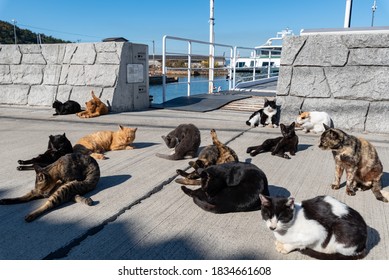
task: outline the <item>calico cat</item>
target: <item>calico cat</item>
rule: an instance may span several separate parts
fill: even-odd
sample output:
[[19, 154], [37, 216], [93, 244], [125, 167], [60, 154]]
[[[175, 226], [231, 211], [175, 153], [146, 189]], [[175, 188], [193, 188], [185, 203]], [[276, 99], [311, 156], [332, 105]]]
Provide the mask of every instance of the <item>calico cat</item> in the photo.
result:
[[115, 132], [113, 131], [99, 131], [85, 136], [78, 140], [76, 144], [73, 148], [75, 153], [76, 152], [89, 155], [96, 159], [106, 159], [104, 152], [108, 151], [123, 150], [131, 150], [135, 148], [131, 145], [134, 141], [137, 128], [126, 127], [119, 125], [119, 130]]
[[54, 162], [62, 156], [69, 153], [73, 153], [73, 148], [70, 141], [69, 141], [65, 134], [59, 135], [54, 135], [56, 136], [50, 135], [49, 138], [48, 147], [45, 153], [38, 155], [38, 156], [28, 160], [18, 160], [18, 164], [21, 165], [16, 168], [20, 171], [25, 170], [32, 170], [34, 169], [33, 165], [37, 165], [41, 167], [44, 167]]
[[22, 203], [37, 199], [48, 198], [47, 201], [38, 208], [30, 213], [25, 218], [25, 222], [31, 222], [44, 213], [60, 205], [72, 200], [83, 203], [90, 206], [94, 202], [89, 198], [81, 196], [95, 188], [100, 178], [100, 170], [96, 160], [89, 156], [76, 153], [71, 153], [62, 157], [55, 162], [43, 168], [34, 164], [36, 175], [35, 188], [25, 195], [17, 198], [5, 198], [0, 200], [1, 205]]
[[173, 131], [169, 132], [167, 136], [161, 136], [165, 143], [168, 148], [174, 148], [175, 152], [171, 155], [166, 155], [157, 153], [156, 156], [166, 159], [173, 160], [178, 160], [186, 158], [192, 158], [196, 157], [201, 141], [200, 132], [196, 126], [192, 124], [179, 124]]
[[333, 122], [331, 118], [328, 113], [324, 112], [319, 112], [315, 111], [307, 112], [300, 111], [298, 116], [297, 118], [297, 122], [302, 128], [305, 133], [312, 131], [315, 133], [320, 133], [324, 132], [324, 129], [323, 124], [324, 124], [330, 127], [333, 127]]
[[193, 198], [194, 203], [204, 210], [214, 213], [223, 213], [249, 211], [259, 210], [261, 205], [259, 194], [269, 195], [267, 178], [263, 171], [254, 165], [249, 163], [235, 162], [231, 162], [211, 166], [198, 170], [201, 178], [201, 188], [194, 190], [181, 186], [184, 193]]
[[109, 110], [108, 106], [103, 103], [99, 98], [95, 96], [94, 92], [92, 90], [91, 94], [93, 98], [84, 104], [86, 104], [86, 110], [75, 114], [81, 118], [88, 118], [97, 117], [101, 115], [109, 114]]
[[383, 175], [383, 167], [376, 150], [372, 144], [364, 139], [350, 135], [339, 129], [331, 128], [325, 125], [324, 126], [325, 130], [321, 135], [319, 147], [324, 150], [331, 150], [335, 161], [335, 179], [331, 186], [332, 189], [339, 189], [340, 185], [340, 180], [345, 169], [346, 173], [346, 193], [349, 195], [355, 195], [358, 188], [364, 191], [370, 189], [371, 189], [377, 200], [388, 202], [389, 197], [389, 193], [382, 190], [381, 178]]
[[304, 201], [300, 204], [295, 202], [293, 198], [271, 197], [260, 195], [260, 199], [262, 203], [261, 215], [268, 228], [273, 231], [276, 239], [275, 243], [277, 252], [285, 254], [295, 250], [300, 250], [309, 256], [321, 259], [358, 259], [363, 258], [366, 254], [367, 230], [367, 226], [361, 215], [356, 211], [345, 204], [329, 196], [320, 196], [310, 199]]
[[277, 112], [278, 114], [278, 109], [276, 103], [276, 99], [272, 100], [268, 100], [267, 98], [264, 98], [264, 107], [261, 109], [255, 112], [250, 116], [248, 121], [246, 121], [246, 125], [253, 127], [256, 127], [260, 125], [264, 126], [269, 125], [273, 126], [274, 127], [278, 127], [278, 123], [277, 119], [278, 117]]
[[275, 138], [265, 140], [261, 145], [248, 147], [246, 152], [253, 156], [257, 155], [257, 154], [271, 151], [271, 154], [287, 159], [291, 159], [285, 152], [290, 152], [290, 155], [294, 156], [298, 149], [298, 137], [295, 132], [295, 121], [291, 125], [287, 126], [280, 124], [281, 131], [283, 136]]
[[201, 151], [196, 161], [190, 161], [189, 164], [194, 170], [193, 172], [189, 173], [179, 169], [176, 171], [178, 175], [185, 177], [183, 179], [181, 178], [175, 180], [178, 184], [193, 185], [200, 185], [202, 181], [198, 180], [200, 177], [198, 170], [200, 168], [205, 168], [212, 165], [224, 163], [229, 162], [238, 162], [239, 160], [237, 155], [234, 150], [219, 141], [215, 129], [211, 129], [211, 136], [213, 144], [206, 147]]
[[55, 100], [52, 106], [52, 108], [55, 108], [56, 113], [52, 115], [54, 116], [59, 115], [74, 114], [78, 113], [82, 111], [81, 108], [80, 104], [78, 102], [71, 100], [69, 100], [63, 103], [57, 100]]

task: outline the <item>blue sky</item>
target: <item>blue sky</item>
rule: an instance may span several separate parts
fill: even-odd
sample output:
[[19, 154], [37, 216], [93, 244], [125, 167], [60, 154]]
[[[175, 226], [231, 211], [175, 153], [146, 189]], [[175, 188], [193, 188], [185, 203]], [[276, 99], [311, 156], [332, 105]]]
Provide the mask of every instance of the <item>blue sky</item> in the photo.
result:
[[[0, 19], [9, 22], [14, 18], [17, 22], [18, 27], [27, 29], [55, 37], [76, 42], [98, 42], [107, 37], [126, 37], [130, 42], [148, 44], [152, 53], [152, 41], [154, 40], [156, 53], [160, 55], [162, 47], [162, 36], [167, 35], [189, 38], [204, 41], [209, 41], [209, 0], [113, 0], [109, 1], [85, 0], [0, 0]], [[215, 0], [215, 42], [228, 45], [253, 47], [262, 44], [270, 37], [274, 37], [278, 31], [287, 28], [291, 29], [298, 35], [301, 29], [320, 28], [343, 28], [346, 0], [219, 0]], [[351, 27], [357, 27], [371, 26], [371, 21], [373, 0], [353, 0]], [[375, 13], [374, 26], [389, 26], [389, 0], [377, 0], [377, 9]]]

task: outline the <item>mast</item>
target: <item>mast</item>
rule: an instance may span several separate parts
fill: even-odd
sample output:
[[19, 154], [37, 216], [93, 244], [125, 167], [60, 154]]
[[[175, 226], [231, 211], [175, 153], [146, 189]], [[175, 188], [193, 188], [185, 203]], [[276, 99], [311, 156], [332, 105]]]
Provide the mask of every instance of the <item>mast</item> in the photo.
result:
[[214, 64], [214, 16], [214, 0], [210, 0], [210, 21], [209, 19], [210, 27], [210, 33], [209, 60], [209, 86], [208, 93], [212, 93], [213, 91], [214, 69], [213, 70]]

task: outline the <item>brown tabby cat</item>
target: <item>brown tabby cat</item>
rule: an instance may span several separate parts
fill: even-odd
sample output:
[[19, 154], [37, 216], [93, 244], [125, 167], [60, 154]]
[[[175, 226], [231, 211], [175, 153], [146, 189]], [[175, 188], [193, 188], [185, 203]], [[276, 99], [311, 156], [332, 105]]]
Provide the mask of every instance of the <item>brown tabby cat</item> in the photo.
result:
[[77, 153], [73, 153], [63, 156], [55, 162], [43, 168], [35, 165], [36, 177], [35, 188], [25, 195], [17, 198], [5, 198], [0, 200], [1, 205], [22, 203], [41, 198], [49, 198], [42, 206], [28, 214], [25, 218], [25, 222], [31, 222], [44, 213], [60, 205], [72, 200], [83, 203], [90, 206], [93, 202], [91, 198], [86, 198], [81, 196], [95, 188], [100, 178], [100, 170], [96, 160], [89, 156]]
[[237, 155], [234, 150], [233, 150], [226, 145], [220, 142], [217, 136], [215, 129], [211, 129], [211, 135], [213, 144], [206, 147], [201, 151], [197, 160], [195, 161], [190, 161], [189, 164], [191, 167], [195, 169], [193, 172], [189, 173], [179, 169], [176, 172], [185, 178], [176, 179], [176, 182], [180, 184], [191, 185], [201, 185], [200, 175], [198, 173], [198, 168], [205, 168], [212, 165], [225, 163], [230, 162], [238, 162], [239, 160]]
[[[388, 199], [383, 196], [381, 181], [381, 178], [383, 174], [383, 167], [376, 150], [373, 145], [364, 139], [350, 135], [339, 129], [331, 128], [324, 124], [325, 131], [322, 133], [319, 147], [324, 150], [332, 150], [335, 161], [335, 179], [331, 186], [332, 189], [339, 189], [340, 182], [344, 169], [346, 173], [347, 180], [346, 185], [346, 194], [353, 196], [358, 188], [364, 191], [370, 189], [371, 189], [377, 200], [388, 202]], [[387, 196], [386, 191], [383, 195]]]
[[97, 116], [108, 114], [109, 110], [109, 109], [99, 98], [95, 96], [94, 92], [92, 90], [91, 94], [93, 98], [84, 104], [86, 104], [86, 110], [75, 114], [81, 118], [86, 118], [99, 117]]
[[78, 140], [76, 144], [73, 148], [75, 152], [79, 152], [83, 154], [87, 154], [97, 159], [106, 159], [103, 153], [107, 151], [122, 150], [131, 150], [135, 147], [130, 146], [134, 141], [137, 128], [132, 128], [126, 127], [119, 125], [119, 130], [115, 132], [113, 131], [99, 131], [85, 136]]

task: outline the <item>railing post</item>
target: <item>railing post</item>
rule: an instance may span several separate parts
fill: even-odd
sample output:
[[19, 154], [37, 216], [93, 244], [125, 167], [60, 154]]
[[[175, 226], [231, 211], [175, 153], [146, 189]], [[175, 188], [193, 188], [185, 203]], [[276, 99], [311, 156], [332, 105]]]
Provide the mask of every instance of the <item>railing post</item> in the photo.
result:
[[191, 41], [188, 41], [188, 68], [187, 73], [188, 81], [187, 92], [187, 96], [190, 96], [191, 90], [191, 68], [192, 70], [191, 60], [192, 48]]
[[164, 104], [166, 101], [166, 39], [167, 35], [166, 34], [163, 38], [162, 51], [162, 85], [163, 83], [162, 89], [162, 94], [163, 92], [162, 100]]

